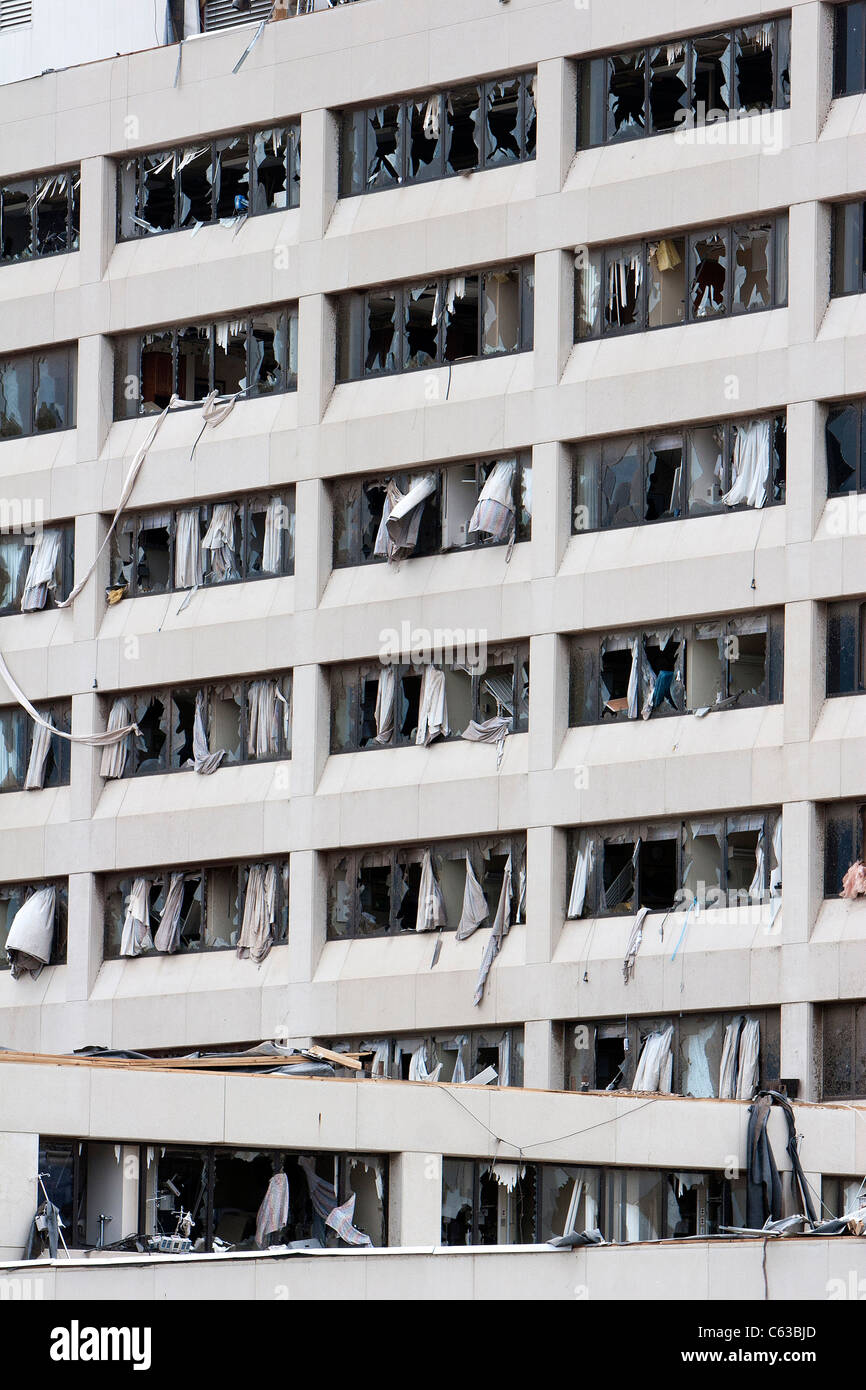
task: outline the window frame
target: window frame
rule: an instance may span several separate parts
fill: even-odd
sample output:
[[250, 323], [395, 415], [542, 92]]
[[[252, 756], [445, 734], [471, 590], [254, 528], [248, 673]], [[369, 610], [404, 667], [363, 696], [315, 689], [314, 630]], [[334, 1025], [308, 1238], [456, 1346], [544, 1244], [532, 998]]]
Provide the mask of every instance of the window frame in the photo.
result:
[[[0, 358], [0, 367], [10, 362], [29, 362], [30, 367], [29, 408], [29, 427], [18, 434], [0, 435], [0, 444], [18, 441], [27, 438], [35, 438], [50, 434], [57, 434], [72, 431], [77, 428], [77, 383], [78, 347], [77, 342], [53, 344], [23, 352], [3, 354]], [[39, 429], [35, 427], [38, 373], [37, 366], [39, 358], [56, 353], [65, 353], [65, 393], [64, 404], [67, 423], [47, 429]]]
[[[687, 89], [682, 95], [682, 108], [694, 122], [695, 92], [695, 41], [723, 34], [727, 37], [732, 89], [727, 121], [735, 111], [737, 120], [764, 110], [777, 111], [790, 109], [790, 89], [786, 97], [780, 66], [781, 50], [788, 54], [790, 88], [791, 13], [784, 12], [761, 19], [757, 23], [773, 25], [772, 53], [773, 57], [772, 77], [773, 99], [770, 106], [754, 109], [732, 105], [737, 82], [736, 59], [738, 36], [743, 30], [755, 27], [755, 23], [741, 23], [666, 37], [649, 44], [639, 44], [583, 56], [577, 60], [576, 145], [577, 152], [625, 143], [690, 127], [689, 121], [663, 129], [654, 129], [651, 114], [651, 78], [653, 54], [664, 48], [682, 47]], [[609, 61], [626, 53], [642, 55], [644, 78], [644, 128], [622, 135], [609, 135]], [[592, 132], [600, 127], [603, 132], [602, 139], [592, 139]], [[594, 71], [602, 77], [597, 84], [593, 81]], [[585, 124], [588, 138], [583, 139]]]
[[[35, 790], [46, 790], [70, 785], [70, 745], [68, 741], [51, 734], [49, 751], [46, 757], [44, 786]], [[32, 751], [35, 724], [29, 715], [17, 705], [2, 705], [0, 709], [0, 742], [4, 737], [2, 726], [7, 716], [12, 716], [14, 720], [26, 721], [26, 745], [22, 757], [22, 773], [19, 786], [13, 787], [0, 787], [0, 795], [23, 791], [27, 768]], [[41, 716], [52, 720], [58, 729], [71, 733], [71, 698], [39, 702], [38, 709]]]
[[[51, 959], [43, 969], [67, 964], [69, 922], [68, 917], [68, 877], [55, 876], [42, 879], [11, 880], [0, 882], [0, 891], [6, 893], [10, 890], [32, 890], [28, 897], [45, 888], [54, 887], [56, 891], [54, 933], [52, 943]], [[0, 971], [12, 971], [6, 949], [6, 937], [0, 949]]]
[[[484, 866], [488, 856], [512, 858], [512, 917], [518, 916], [520, 875], [526, 868], [526, 832], [507, 833], [445, 841], [431, 841], [428, 845], [417, 843], [380, 847], [349, 848], [329, 851], [326, 856], [326, 937], [327, 941], [368, 940], [386, 937], [399, 937], [415, 931], [414, 924], [402, 926], [398, 918], [402, 902], [401, 889], [406, 878], [400, 865], [419, 866], [427, 849], [432, 853], [434, 873], [444, 860], [462, 860], [469, 851], [475, 874], [482, 886], [487, 875]], [[361, 870], [364, 860], [385, 859], [386, 864], [370, 866], [388, 868], [389, 923], [386, 928], [359, 932], [361, 912]], [[348, 912], [347, 931], [337, 932], [332, 921], [332, 907], [337, 872], [344, 862], [346, 866]], [[490, 915], [478, 930], [492, 929], [496, 904], [490, 903]], [[436, 931], [455, 932], [459, 923], [455, 922]]]
[[[359, 197], [368, 194], [458, 177], [467, 172], [482, 172], [489, 168], [508, 167], [534, 160], [536, 153], [535, 141], [528, 151], [530, 122], [527, 117], [530, 83], [536, 81], [537, 71], [528, 69], [449, 88], [440, 88], [382, 99], [371, 105], [346, 108], [340, 112], [340, 161], [339, 178], [340, 198]], [[474, 86], [479, 90], [479, 102], [481, 146], [478, 163], [471, 169], [449, 169], [447, 154], [448, 132], [447, 110], [449, 97]], [[505, 161], [491, 162], [486, 112], [491, 88], [518, 82], [518, 105], [517, 126], [520, 156]], [[397, 107], [397, 158], [399, 173], [397, 180], [360, 187], [356, 171], [359, 164], [365, 181], [372, 157], [371, 114], [383, 107]], [[412, 176], [410, 169], [412, 109], [435, 100], [439, 103], [439, 148], [436, 158], [437, 172]], [[363, 136], [359, 148], [354, 150], [354, 142], [360, 131]], [[353, 148], [351, 157], [349, 151], [350, 142]]]
[[[209, 925], [209, 899], [212, 889], [211, 874], [229, 871], [234, 875], [239, 935], [242, 926], [249, 869], [256, 865], [276, 866], [276, 904], [272, 949], [287, 945], [289, 936], [290, 876], [291, 856], [288, 852], [280, 855], [231, 861], [209, 861], [198, 864], [118, 871], [101, 875], [99, 883], [103, 917], [102, 947], [104, 960], [120, 960], [158, 959], [214, 953], [236, 955], [236, 944], [205, 944], [202, 937], [195, 946], [185, 942], [181, 931], [179, 949], [174, 952], [161, 952], [154, 948], [143, 951], [135, 957], [120, 955], [120, 941], [115, 949], [110, 939], [111, 925], [108, 914], [108, 902], [112, 893], [120, 893], [122, 901], [127, 898], [136, 878], [145, 878], [152, 886], [161, 881], [161, 895], [164, 901], [172, 875], [180, 873], [190, 880], [200, 879], [202, 922], [205, 933]], [[285, 888], [283, 874], [286, 869]]]
[[[70, 521], [51, 524], [41, 529], [58, 530], [62, 532], [59, 558], [60, 572], [60, 580], [56, 593], [48, 588], [45, 604], [41, 609], [33, 611], [43, 612], [56, 609], [59, 595], [61, 601], [69, 596], [74, 582], [74, 544], [75, 522]], [[21, 613], [20, 596], [14, 604], [0, 605], [0, 617]], [[14, 531], [0, 533], [0, 541], [20, 533]]]
[[[207, 221], [181, 226], [179, 222], [181, 191], [181, 162], [185, 154], [197, 148], [210, 153], [211, 164], [216, 174], [218, 153], [226, 141], [247, 140], [248, 180], [248, 206], [244, 213], [234, 213], [230, 216], [264, 216], [273, 213], [285, 213], [300, 207], [300, 117], [277, 121], [267, 127], [247, 127], [180, 144], [139, 151], [116, 160], [115, 185], [116, 214], [115, 219], [115, 242], [122, 244], [184, 231], [191, 232], [197, 226], [214, 226], [222, 220], [218, 214], [217, 177], [212, 178], [210, 197], [211, 215]], [[144, 186], [143, 163], [145, 158], [161, 154], [170, 155], [173, 167], [173, 223], [171, 227], [146, 230], [137, 224], [132, 232], [124, 233], [124, 220], [134, 217], [139, 218], [144, 205]], [[256, 208], [259, 179], [255, 153], [255, 138], [271, 130], [285, 131], [286, 149], [286, 188], [287, 206], [283, 208], [274, 207]], [[132, 175], [132, 208], [124, 208], [124, 171]]]
[[[572, 489], [571, 536], [633, 528], [637, 526], [653, 526], [757, 510], [745, 502], [693, 511], [689, 509], [689, 465], [692, 433], [708, 429], [721, 429], [723, 433], [722, 451], [725, 476], [723, 491], [729, 491], [735, 428], [747, 422], [769, 420], [771, 424], [769, 447], [771, 452], [768, 480], [768, 497], [760, 511], [786, 504], [787, 406], [780, 411], [737, 417], [726, 417], [722, 420], [671, 425], [624, 435], [588, 437], [572, 443], [571, 485]], [[649, 519], [645, 515], [636, 521], [631, 520], [602, 523], [605, 501], [603, 487], [605, 470], [599, 453], [606, 446], [613, 448], [637, 441], [641, 456], [640, 493], [645, 513], [650, 478], [649, 467], [652, 443], [664, 434], [681, 436], [681, 459], [676, 512]], [[579, 527], [575, 524], [577, 507], [586, 505], [577, 501], [581, 452], [599, 449], [593, 503], [597, 523]], [[782, 455], [778, 449], [780, 439], [784, 445]]]
[[[850, 95], [857, 95], [866, 91], [866, 6], [862, 0], [851, 0], [851, 3], [836, 5], [834, 10], [833, 61], [833, 82], [832, 95], [834, 99]], [[859, 76], [854, 77], [854, 85], [849, 87], [842, 70], [843, 39], [847, 67], [847, 36], [849, 16], [858, 12], [861, 26]]]
[[[866, 202], [862, 199], [857, 198], [835, 201], [830, 204], [831, 212], [830, 241], [830, 299], [846, 298], [866, 293]], [[860, 262], [860, 285], [851, 289], [838, 289], [837, 284], [837, 253], [840, 235], [840, 223], [847, 208], [857, 208], [857, 220], [856, 237], [859, 248]]]
[[[80, 228], [80, 194], [81, 172], [80, 164], [20, 177], [0, 178], [0, 266], [25, 263], [73, 253], [79, 250]], [[38, 246], [38, 232], [37, 203], [29, 209], [31, 227], [29, 252], [20, 256], [8, 257], [3, 254], [4, 236], [4, 192], [12, 184], [32, 183], [31, 201], [35, 197], [40, 183], [53, 180], [62, 176], [67, 178], [66, 196], [67, 200], [65, 246], [54, 251], [39, 251]]]

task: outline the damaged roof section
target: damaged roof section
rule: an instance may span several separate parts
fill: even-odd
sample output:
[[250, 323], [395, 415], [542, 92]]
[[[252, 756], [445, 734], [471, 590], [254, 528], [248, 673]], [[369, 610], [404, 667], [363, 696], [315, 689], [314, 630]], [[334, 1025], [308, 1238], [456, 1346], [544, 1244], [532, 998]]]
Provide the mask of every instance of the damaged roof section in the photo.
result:
[[535, 73], [525, 73], [497, 78], [451, 90], [420, 93], [344, 113], [342, 121], [341, 195], [348, 196], [385, 188], [429, 181], [534, 159], [536, 139]]

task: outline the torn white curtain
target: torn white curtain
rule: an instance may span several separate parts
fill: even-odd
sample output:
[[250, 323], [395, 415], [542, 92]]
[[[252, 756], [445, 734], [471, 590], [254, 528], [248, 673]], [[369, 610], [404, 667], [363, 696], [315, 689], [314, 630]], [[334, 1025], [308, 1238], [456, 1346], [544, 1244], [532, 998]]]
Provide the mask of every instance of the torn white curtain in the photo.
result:
[[325, 1225], [336, 1231], [338, 1235], [345, 1243], [355, 1246], [372, 1246], [373, 1242], [369, 1236], [355, 1227], [353, 1223], [356, 1200], [356, 1193], [352, 1193], [351, 1197], [340, 1206], [334, 1207], [325, 1218]]
[[5, 948], [12, 967], [12, 976], [17, 979], [22, 974], [29, 971], [35, 978], [41, 970], [42, 966], [50, 963], [54, 932], [56, 891], [54, 887], [46, 887], [32, 894], [17, 912], [9, 928]]
[[198, 690], [196, 697], [193, 730], [193, 759], [184, 765], [188, 767], [192, 766], [197, 774], [210, 775], [218, 768], [226, 752], [225, 748], [212, 752], [209, 748], [204, 709], [205, 701], [204, 691]]
[[432, 1070], [428, 1070], [426, 1046], [423, 1042], [410, 1056], [409, 1075], [408, 1079], [412, 1081], [433, 1082], [437, 1081], [443, 1064], [439, 1062]]
[[254, 864], [249, 871], [246, 888], [243, 920], [237, 948], [238, 959], [250, 958], [260, 964], [267, 956], [273, 943], [273, 926], [275, 917], [277, 877], [275, 864]]
[[628, 278], [631, 273], [634, 278], [634, 292], [636, 301], [640, 291], [642, 280], [642, 260], [638, 257], [632, 257], [627, 261], [623, 258], [610, 262], [608, 273], [608, 308], [611, 319], [621, 324], [621, 311], [628, 303]]
[[271, 497], [266, 510], [262, 559], [262, 572], [268, 574], [278, 574], [282, 567], [282, 532], [290, 530], [288, 510], [280, 497]]
[[451, 1079], [451, 1084], [462, 1084], [466, 1082], [466, 1074], [463, 1054], [465, 1045], [468, 1041], [467, 1037], [464, 1035], [456, 1039], [457, 1047], [457, 1053]]
[[387, 1041], [376, 1043], [371, 1062], [371, 1077], [377, 1077], [386, 1078], [388, 1075], [388, 1070], [390, 1047]]
[[759, 1054], [760, 1026], [758, 1020], [746, 1020], [740, 1036], [738, 1055], [738, 1068], [736, 1098], [751, 1100], [759, 1084]]
[[758, 833], [756, 848], [756, 865], [754, 875], [748, 889], [750, 899], [762, 899], [764, 892], [765, 860], [764, 832], [762, 828]]
[[203, 579], [202, 554], [202, 544], [200, 532], [200, 515], [198, 506], [181, 510], [178, 515], [175, 540], [174, 579], [175, 589], [199, 587]]
[[377, 732], [373, 742], [382, 745], [386, 745], [392, 742], [394, 734], [396, 683], [396, 674], [393, 666], [385, 666], [378, 677], [377, 694], [374, 715]]
[[770, 462], [770, 419], [752, 420], [745, 426], [738, 427], [732, 460], [733, 478], [732, 486], [721, 500], [730, 507], [744, 502], [749, 506], [759, 508], [764, 506], [767, 498]]
[[438, 882], [433, 871], [432, 856], [430, 850], [425, 850], [422, 861], [422, 866], [418, 894], [418, 903], [416, 917], [416, 932], [423, 932], [447, 926], [447, 918], [444, 899]]
[[[222, 502], [214, 505], [209, 526], [201, 542], [201, 552], [210, 551], [213, 575], [219, 581], [239, 576], [235, 548], [234, 521], [238, 506], [233, 502]], [[200, 558], [199, 569], [203, 566]]]
[[261, 1249], [265, 1248], [267, 1237], [280, 1231], [288, 1224], [289, 1214], [289, 1188], [288, 1179], [284, 1171], [272, 1175], [257, 1214], [255, 1244]]
[[423, 120], [423, 128], [425, 136], [428, 140], [438, 140], [440, 133], [440, 97], [438, 93], [428, 99], [425, 109]]
[[501, 944], [510, 927], [512, 888], [512, 859], [510, 853], [505, 866], [499, 901], [489, 940], [479, 970], [473, 1002], [473, 1006], [478, 1006], [482, 1000], [487, 979], [494, 960], [501, 948]]
[[51, 743], [51, 730], [53, 723], [49, 717], [46, 725], [34, 725], [33, 730], [30, 756], [24, 783], [24, 790], [42, 789], [44, 785], [45, 767]]
[[45, 607], [49, 590], [53, 591], [56, 587], [55, 571], [62, 541], [62, 532], [58, 530], [48, 530], [42, 532], [34, 544], [27, 572], [21, 603], [21, 612], [38, 611]]
[[260, 758], [278, 755], [280, 749], [280, 729], [282, 724], [284, 739], [287, 746], [289, 731], [289, 706], [275, 679], [253, 680], [248, 689], [248, 734], [247, 747], [248, 755]]
[[424, 503], [435, 492], [437, 484], [435, 473], [424, 476], [413, 484], [404, 496], [392, 479], [387, 486], [383, 512], [374, 547], [374, 554], [392, 561], [402, 552], [411, 553], [417, 542]]
[[482, 489], [468, 526], [469, 533], [480, 532], [503, 541], [514, 532], [516, 515], [513, 494], [513, 484], [515, 468], [515, 460], [504, 460], [497, 463], [491, 471]]
[[168, 405], [154, 421], [133, 459], [123, 484], [118, 504], [106, 534], [91, 564], [84, 575], [71, 591], [67, 598], [56, 603], [56, 608], [65, 608], [71, 605], [98, 566], [103, 552], [109, 544], [119, 519], [128, 501], [142, 464], [164, 421], [173, 406], [179, 403], [179, 398], [173, 394]]
[[512, 720], [510, 716], [494, 716], [482, 722], [471, 720], [461, 735], [464, 740], [482, 743], [495, 743], [497, 747], [497, 771], [501, 763], [504, 752], [505, 741], [511, 730]]
[[112, 745], [103, 748], [100, 770], [100, 775], [105, 778], [118, 778], [123, 776], [130, 750], [130, 740], [131, 732], [138, 729], [133, 720], [131, 707], [124, 697], [117, 697], [113, 702], [107, 723], [107, 732], [120, 735]]
[[149, 906], [149, 881], [143, 877], [138, 877], [134, 881], [126, 906], [126, 913], [123, 925], [120, 950], [120, 955], [126, 957], [136, 957], [155, 946], [150, 931]]
[[629, 719], [637, 719], [639, 711], [639, 639], [635, 638], [631, 645], [631, 663], [627, 693], [628, 706], [627, 711]]
[[431, 664], [424, 667], [419, 702], [419, 720], [415, 741], [417, 745], [427, 746], [438, 736], [448, 737], [450, 731], [448, 720], [446, 693], [444, 672]]
[[465, 856], [466, 873], [462, 911], [456, 934], [457, 941], [464, 940], [471, 936], [489, 915], [489, 910], [483, 890], [474, 872], [468, 851]]
[[641, 907], [636, 916], [628, 941], [623, 964], [623, 972], [624, 982], [627, 984], [634, 974], [636, 959], [642, 942], [644, 922], [649, 910], [647, 907]]
[[176, 953], [180, 945], [180, 917], [184, 891], [184, 873], [173, 873], [171, 876], [160, 923], [153, 943], [157, 951], [169, 954]]
[[519, 1164], [515, 1162], [501, 1161], [495, 1161], [485, 1171], [492, 1175], [499, 1186], [503, 1187], [509, 1192], [513, 1191], [517, 1184], [525, 1175], [525, 1164]]
[[669, 1025], [666, 1029], [649, 1035], [644, 1044], [631, 1088], [634, 1092], [670, 1092], [672, 1083], [672, 1065], [673, 1061], [671, 1046], [673, 1034], [673, 1027]]
[[578, 849], [567, 911], [567, 919], [579, 918], [583, 916], [590, 873], [594, 867], [595, 846], [592, 837], [582, 835]]
[[465, 276], [450, 277], [447, 282], [444, 303], [437, 283], [431, 319], [432, 326], [436, 326], [443, 316], [453, 314], [456, 299], [465, 297]]

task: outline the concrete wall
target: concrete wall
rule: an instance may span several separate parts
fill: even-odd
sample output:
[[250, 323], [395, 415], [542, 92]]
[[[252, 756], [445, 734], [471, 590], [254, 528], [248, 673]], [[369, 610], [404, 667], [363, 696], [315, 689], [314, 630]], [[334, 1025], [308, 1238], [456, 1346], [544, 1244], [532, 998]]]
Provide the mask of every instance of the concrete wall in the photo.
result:
[[[660, 1245], [610, 1246], [570, 1252], [544, 1247], [504, 1247], [306, 1253], [292, 1257], [256, 1256], [130, 1258], [0, 1266], [0, 1296], [13, 1300], [126, 1301], [213, 1299], [294, 1301], [333, 1297], [335, 1288], [349, 1300], [537, 1300], [590, 1301], [677, 1300], [711, 1301], [731, 1299], [819, 1301], [861, 1298], [866, 1274], [866, 1243], [853, 1239], [813, 1238], [774, 1240], [766, 1248], [767, 1295], [762, 1270], [763, 1240], [673, 1242]], [[798, 1352], [810, 1344], [799, 1341], [790, 1347]]]
[[[857, 696], [823, 704], [819, 604], [866, 591], [866, 548], [856, 526], [841, 536], [825, 515], [821, 402], [866, 391], [862, 297], [828, 301], [827, 200], [865, 194], [866, 98], [829, 102], [828, 7], [806, 0], [793, 7], [793, 105], [768, 132], [754, 119], [749, 142], [689, 148], [670, 136], [574, 155], [573, 55], [687, 31], [691, 19], [675, 1], [578, 9], [568, 0], [461, 1], [382, 0], [270, 26], [236, 78], [239, 33], [209, 35], [187, 46], [177, 88], [177, 50], [156, 49], [0, 88], [0, 172], [82, 163], [81, 252], [0, 270], [0, 352], [79, 339], [78, 429], [0, 445], [4, 495], [42, 501], [47, 519], [76, 517], [76, 571], [84, 574], [148, 421], [112, 422], [110, 334], [278, 302], [300, 301], [300, 368], [297, 394], [243, 403], [189, 455], [201, 423], [193, 412], [168, 418], [135, 487], [139, 507], [295, 482], [297, 486], [296, 576], [197, 594], [181, 614], [176, 594], [104, 606], [105, 562], [72, 610], [0, 618], [0, 649], [32, 699], [72, 694], [79, 728], [97, 720], [95, 691], [295, 667], [293, 754], [289, 785], [268, 765], [100, 784], [95, 753], [77, 749], [71, 787], [0, 797], [0, 881], [69, 873], [76, 883], [67, 964], [18, 983], [0, 971], [0, 1043], [55, 1052], [91, 1043], [138, 1048], [179, 1047], [273, 1036], [338, 1036], [520, 1022], [532, 1025], [534, 1076], [557, 1084], [554, 1019], [783, 1004], [782, 1071], [815, 1095], [810, 1003], [865, 995], [863, 904], [821, 901], [820, 801], [863, 793], [864, 739]], [[663, 943], [651, 922], [631, 984], [621, 978], [630, 921], [565, 924], [565, 827], [575, 824], [784, 805], [784, 905], [776, 920], [714, 912], [691, 924], [675, 963], [669, 957], [682, 920], [670, 917]], [[529, 638], [532, 664], [531, 733], [509, 738], [499, 774], [491, 747], [459, 745], [324, 758], [320, 736], [328, 721], [323, 666], [377, 655], [382, 630], [404, 622], [485, 630], [491, 642]], [[566, 729], [567, 671], [558, 634], [786, 605], [785, 706], [603, 728]], [[638, 337], [571, 346], [570, 254], [573, 247], [790, 208], [790, 307]], [[581, 437], [788, 407], [788, 504], [783, 508], [570, 538], [567, 444]], [[422, 938], [326, 943], [322, 854], [339, 845], [384, 844], [528, 829], [528, 922], [509, 933], [479, 1010], [470, 1003], [485, 934], [462, 944], [447, 936], [435, 971]], [[518, 448], [534, 450], [534, 536], [505, 563], [502, 549], [331, 573], [324, 479]], [[487, 362], [438, 371], [335, 386], [332, 297], [346, 288], [534, 255], [537, 274], [535, 352]], [[338, 201], [330, 109], [537, 65], [540, 140], [535, 163]], [[260, 968], [225, 954], [103, 963], [98, 875], [122, 869], [288, 852], [292, 855], [291, 939]], [[304, 155], [301, 209], [249, 220], [237, 234], [218, 226], [115, 246], [112, 156], [300, 114]], [[160, 1078], [153, 1082], [190, 1140], [207, 1141], [211, 1123]], [[711, 0], [700, 25], [732, 24], [776, 7]], [[670, 1161], [711, 1164], [714, 1140], [691, 1147], [683, 1126]], [[142, 1133], [140, 1115], [121, 1108], [101, 1125], [109, 1138]], [[605, 1113], [626, 1101], [593, 1098]], [[518, 1115], [522, 1097], [498, 1101]]]

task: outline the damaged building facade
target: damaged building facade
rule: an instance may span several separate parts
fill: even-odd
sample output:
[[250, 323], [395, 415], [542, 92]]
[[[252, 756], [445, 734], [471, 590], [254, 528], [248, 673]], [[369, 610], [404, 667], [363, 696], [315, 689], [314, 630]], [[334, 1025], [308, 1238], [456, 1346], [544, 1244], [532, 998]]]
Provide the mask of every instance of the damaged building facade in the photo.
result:
[[[704, 1296], [726, 1296], [713, 1242], [800, 1213], [808, 1230], [866, 1206], [859, 1102], [866, 1103], [866, 786], [860, 700], [866, 689], [866, 329], [866, 5], [793, 0], [785, 7], [716, 0], [690, 30], [674, 3], [578, 8], [568, 0], [467, 0], [458, 17], [415, 0], [167, 3], [156, 27], [106, 30], [92, 48], [34, 61], [52, 0], [0, 7], [0, 1256], [23, 1279], [24, 1256], [115, 1260], [134, 1297], [148, 1260], [295, 1249], [338, 1254], [367, 1251], [368, 1286], [395, 1297], [406, 1274], [396, 1248], [463, 1252], [545, 1246], [550, 1261], [579, 1259], [590, 1298], [612, 1287], [601, 1252], [565, 1253], [546, 1243], [586, 1229], [610, 1246], [647, 1244], [628, 1296], [645, 1297], [658, 1241], [706, 1238]], [[473, 1287], [515, 1297], [490, 1263]], [[778, 1193], [756, 1175], [769, 1149], [782, 1179]], [[761, 1246], [742, 1238], [741, 1260], [760, 1275]]]

